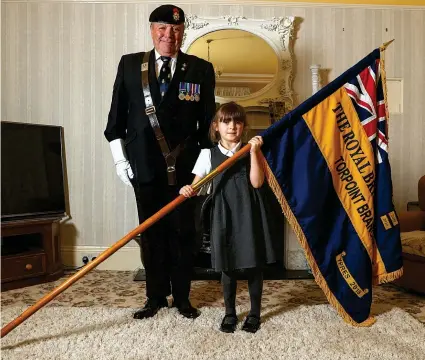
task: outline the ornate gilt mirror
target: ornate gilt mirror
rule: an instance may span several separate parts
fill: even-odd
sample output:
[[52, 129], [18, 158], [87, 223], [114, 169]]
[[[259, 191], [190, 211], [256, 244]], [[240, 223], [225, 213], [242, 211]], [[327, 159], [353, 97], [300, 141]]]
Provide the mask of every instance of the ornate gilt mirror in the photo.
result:
[[259, 37], [245, 30], [230, 30], [224, 29], [208, 33], [196, 39], [188, 48], [187, 53], [196, 55], [213, 63], [216, 75], [216, 96], [221, 99], [225, 100], [238, 98], [240, 100], [255, 94], [272, 83], [277, 72], [278, 66], [278, 60], [274, 51], [266, 41]]
[[234, 100], [246, 108], [250, 128], [257, 131], [266, 128], [285, 113], [292, 109], [294, 105], [292, 85], [293, 73], [292, 69], [293, 55], [291, 38], [294, 30], [294, 17], [279, 17], [268, 20], [248, 19], [244, 17], [226, 16], [215, 18], [199, 17], [195, 15], [186, 15], [186, 28], [182, 47], [182, 51], [202, 58], [211, 62], [214, 66], [216, 77], [216, 100], [218, 104]]

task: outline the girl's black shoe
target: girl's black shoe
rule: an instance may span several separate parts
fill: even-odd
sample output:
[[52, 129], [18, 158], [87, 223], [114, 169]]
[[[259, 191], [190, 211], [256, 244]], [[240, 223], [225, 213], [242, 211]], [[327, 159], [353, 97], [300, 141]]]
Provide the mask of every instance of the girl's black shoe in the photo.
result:
[[220, 327], [220, 331], [227, 333], [233, 333], [236, 329], [236, 327], [238, 319], [236, 315], [228, 314], [229, 315], [225, 315], [223, 319]]
[[246, 318], [244, 323], [242, 327], [242, 330], [252, 333], [256, 333], [260, 328], [261, 321], [260, 318], [254, 315], [248, 315]]

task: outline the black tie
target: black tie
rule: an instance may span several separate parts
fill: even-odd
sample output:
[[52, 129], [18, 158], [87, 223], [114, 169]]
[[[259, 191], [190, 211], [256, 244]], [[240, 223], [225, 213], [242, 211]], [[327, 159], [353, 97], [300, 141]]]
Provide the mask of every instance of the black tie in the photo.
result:
[[161, 99], [164, 97], [168, 89], [171, 79], [171, 70], [169, 64], [170, 66], [171, 57], [163, 56], [160, 57], [163, 63], [159, 74], [158, 79], [160, 87]]

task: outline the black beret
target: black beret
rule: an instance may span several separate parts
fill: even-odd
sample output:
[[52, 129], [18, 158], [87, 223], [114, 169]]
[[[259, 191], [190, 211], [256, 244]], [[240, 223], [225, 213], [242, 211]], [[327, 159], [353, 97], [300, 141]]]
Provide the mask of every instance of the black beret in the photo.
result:
[[157, 8], [151, 13], [149, 18], [149, 22], [156, 22], [170, 24], [181, 24], [185, 22], [184, 14], [183, 10], [175, 5], [168, 4], [166, 5], [162, 5]]

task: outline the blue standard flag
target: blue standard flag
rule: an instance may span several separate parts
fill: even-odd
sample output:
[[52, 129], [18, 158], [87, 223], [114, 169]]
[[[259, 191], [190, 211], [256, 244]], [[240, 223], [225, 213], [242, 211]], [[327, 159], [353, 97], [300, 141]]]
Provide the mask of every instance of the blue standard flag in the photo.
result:
[[283, 211], [303, 248], [316, 281], [324, 292], [328, 300], [348, 324], [359, 326], [370, 326], [375, 320], [370, 315], [372, 296], [372, 285], [395, 280], [403, 274], [399, 223], [392, 200], [392, 187], [390, 167], [388, 159], [388, 114], [386, 100], [385, 73], [381, 56], [384, 46], [375, 50], [355, 65], [262, 133], [264, 141], [263, 152], [267, 162], [266, 169], [267, 179], [282, 207]]

